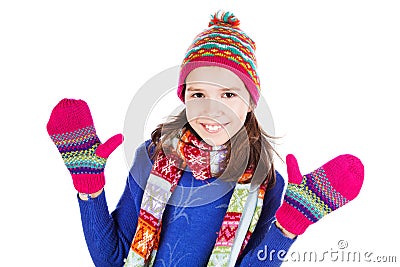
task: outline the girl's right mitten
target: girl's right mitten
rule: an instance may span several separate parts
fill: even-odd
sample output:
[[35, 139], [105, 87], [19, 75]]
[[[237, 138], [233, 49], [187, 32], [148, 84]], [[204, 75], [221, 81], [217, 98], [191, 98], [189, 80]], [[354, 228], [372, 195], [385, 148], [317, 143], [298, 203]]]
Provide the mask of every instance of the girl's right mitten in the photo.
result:
[[98, 191], [104, 187], [105, 183], [104, 170], [107, 159], [112, 152], [122, 143], [123, 139], [122, 134], [118, 134], [112, 137], [102, 145], [97, 135], [89, 108], [86, 102], [82, 100], [67, 99], [63, 99], [53, 109], [47, 125], [47, 131], [60, 153], [65, 164], [72, 176], [74, 186], [78, 192], [90, 194]]

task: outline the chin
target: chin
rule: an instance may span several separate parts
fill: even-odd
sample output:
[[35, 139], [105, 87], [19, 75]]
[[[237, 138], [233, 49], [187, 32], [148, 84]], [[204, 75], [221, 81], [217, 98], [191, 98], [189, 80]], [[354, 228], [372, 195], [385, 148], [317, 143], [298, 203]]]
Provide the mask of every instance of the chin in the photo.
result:
[[202, 139], [208, 144], [212, 146], [220, 146], [225, 144], [229, 139], [230, 138], [224, 137], [219, 137], [211, 136], [207, 134], [199, 134]]
[[212, 146], [220, 146], [225, 144], [228, 140], [221, 141], [217, 141], [208, 139], [209, 140], [205, 140], [206, 143]]

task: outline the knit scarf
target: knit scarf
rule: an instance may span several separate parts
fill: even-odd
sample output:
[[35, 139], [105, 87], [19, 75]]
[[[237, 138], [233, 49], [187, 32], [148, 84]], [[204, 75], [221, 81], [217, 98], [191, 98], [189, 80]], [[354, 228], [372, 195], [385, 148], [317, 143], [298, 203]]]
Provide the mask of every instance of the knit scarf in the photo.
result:
[[[125, 266], [153, 266], [159, 244], [162, 225], [161, 219], [166, 206], [180, 179], [185, 168], [189, 167], [195, 179], [203, 180], [213, 177], [216, 172], [220, 172], [226, 155], [226, 146], [213, 147], [200, 140], [187, 129], [179, 138], [174, 139], [171, 144], [164, 146], [171, 148], [161, 150], [156, 157], [145, 188], [141, 205], [136, 231], [131, 244], [130, 250], [125, 262]], [[240, 182], [246, 180], [253, 175], [252, 169], [248, 168], [237, 181], [210, 257], [207, 266], [234, 266], [238, 257], [245, 247], [256, 225], [260, 215], [265, 191], [265, 184], [260, 185], [254, 190], [250, 190], [250, 183], [244, 184]]]

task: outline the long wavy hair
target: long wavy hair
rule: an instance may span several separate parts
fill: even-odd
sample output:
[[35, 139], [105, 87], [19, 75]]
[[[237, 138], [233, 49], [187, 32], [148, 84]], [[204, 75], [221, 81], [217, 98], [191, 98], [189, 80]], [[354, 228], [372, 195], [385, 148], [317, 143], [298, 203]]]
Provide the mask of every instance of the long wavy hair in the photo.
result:
[[[246, 179], [241, 179], [239, 183], [247, 183], [254, 182], [259, 184], [264, 183], [268, 189], [273, 187], [276, 181], [275, 170], [273, 162], [274, 153], [280, 158], [272, 145], [272, 141], [277, 138], [267, 134], [262, 128], [258, 122], [254, 113], [250, 110], [247, 114], [243, 127], [225, 144], [227, 148], [227, 154], [225, 162], [223, 162], [223, 172], [215, 176], [230, 181], [240, 178], [245, 170], [249, 168], [253, 169], [253, 175]], [[199, 137], [191, 127], [187, 120], [185, 107], [177, 116], [172, 116], [164, 123], [158, 125], [151, 135], [151, 143], [148, 150], [152, 160], [155, 160], [159, 151], [163, 150], [163, 144], [174, 138], [179, 137], [184, 131], [188, 129]]]

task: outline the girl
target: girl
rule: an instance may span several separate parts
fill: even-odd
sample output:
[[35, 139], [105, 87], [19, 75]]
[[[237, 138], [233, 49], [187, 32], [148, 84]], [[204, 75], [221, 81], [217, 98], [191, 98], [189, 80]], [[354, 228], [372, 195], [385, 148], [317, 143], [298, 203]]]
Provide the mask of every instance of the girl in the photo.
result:
[[231, 13], [216, 13], [212, 18], [207, 29], [198, 34], [189, 48], [182, 63], [177, 91], [179, 97], [185, 104], [185, 109], [179, 114], [156, 128], [149, 139], [137, 148], [134, 161], [128, 177], [125, 190], [115, 210], [109, 215], [104, 189], [105, 182], [104, 169], [108, 156], [122, 143], [123, 137], [119, 134], [102, 144], [96, 134], [89, 108], [83, 100], [62, 99], [53, 110], [47, 126], [48, 133], [56, 145], [72, 177], [74, 186], [77, 190], [83, 228], [90, 254], [96, 266], [279, 266], [296, 237], [304, 232], [308, 226], [356, 197], [360, 190], [363, 180], [363, 166], [359, 159], [350, 155], [340, 155], [309, 174], [301, 175], [294, 155], [288, 155], [286, 159], [289, 184], [281, 204], [285, 181], [274, 168], [273, 159], [274, 150], [271, 144], [271, 137], [261, 129], [254, 114], [260, 95], [260, 84], [256, 69], [255, 44], [239, 27], [239, 20]]

